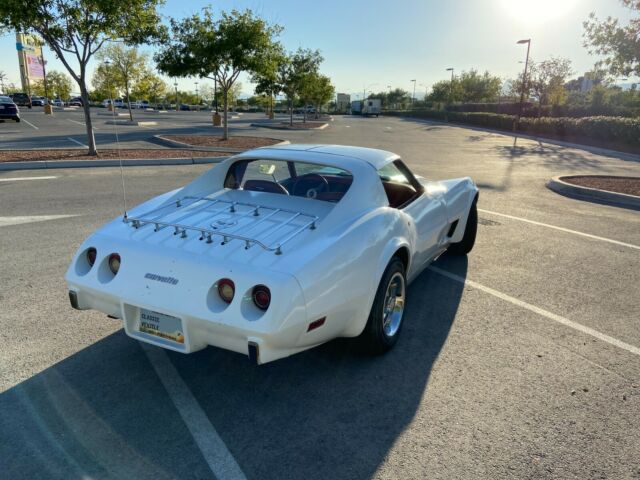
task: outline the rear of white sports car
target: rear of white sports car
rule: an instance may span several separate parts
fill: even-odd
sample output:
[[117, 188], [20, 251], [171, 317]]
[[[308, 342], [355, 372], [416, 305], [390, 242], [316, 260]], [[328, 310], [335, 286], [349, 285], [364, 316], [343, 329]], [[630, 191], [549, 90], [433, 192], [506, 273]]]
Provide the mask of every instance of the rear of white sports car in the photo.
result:
[[[118, 237], [99, 233], [90, 237], [78, 251], [66, 276], [72, 306], [78, 309], [93, 309], [122, 320], [126, 333], [133, 338], [184, 353], [196, 351], [210, 345], [249, 355], [254, 362], [262, 363], [293, 354], [302, 349], [305, 342], [303, 338], [309, 328], [303, 296], [299, 284], [292, 275], [264, 268], [260, 269], [238, 262], [182, 249], [172, 243], [185, 242], [168, 230], [154, 233], [158, 243], [124, 241]], [[112, 231], [131, 227], [123, 224], [110, 227]], [[195, 238], [203, 248], [211, 247]]]

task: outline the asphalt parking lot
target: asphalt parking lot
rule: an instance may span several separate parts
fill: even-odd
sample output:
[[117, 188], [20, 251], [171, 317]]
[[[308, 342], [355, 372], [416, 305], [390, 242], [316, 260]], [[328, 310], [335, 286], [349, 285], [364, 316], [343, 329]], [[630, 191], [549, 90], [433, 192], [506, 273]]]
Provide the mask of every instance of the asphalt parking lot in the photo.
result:
[[[545, 188], [545, 182], [554, 175], [588, 173], [640, 176], [640, 157], [567, 147], [462, 127], [391, 118], [337, 117], [326, 130], [285, 132], [253, 128], [249, 124], [265, 117], [247, 114], [231, 121], [233, 134], [273, 136], [297, 142], [353, 144], [396, 151], [416, 173], [436, 180], [470, 175], [480, 187], [480, 223], [476, 247], [466, 259], [443, 256], [410, 285], [403, 333], [395, 349], [383, 357], [363, 357], [345, 339], [257, 368], [240, 355], [212, 348], [187, 356], [143, 346], [125, 335], [119, 322], [96, 312], [76, 312], [69, 306], [63, 275], [76, 248], [88, 234], [121, 212], [120, 170], [111, 168], [0, 172], [0, 420], [0, 478], [293, 478], [317, 479], [408, 478], [640, 478], [640, 214], [636, 211], [561, 197]], [[35, 110], [23, 114], [24, 122], [0, 124], [0, 148], [68, 148], [83, 140], [82, 112], [63, 111], [50, 118]], [[126, 167], [128, 201], [133, 204], [186, 183], [209, 166]], [[156, 133], [212, 133], [209, 114], [201, 112], [140, 113], [158, 119], [157, 127], [118, 127], [123, 147], [144, 147]], [[96, 114], [96, 134], [99, 146], [114, 146], [114, 128]]]

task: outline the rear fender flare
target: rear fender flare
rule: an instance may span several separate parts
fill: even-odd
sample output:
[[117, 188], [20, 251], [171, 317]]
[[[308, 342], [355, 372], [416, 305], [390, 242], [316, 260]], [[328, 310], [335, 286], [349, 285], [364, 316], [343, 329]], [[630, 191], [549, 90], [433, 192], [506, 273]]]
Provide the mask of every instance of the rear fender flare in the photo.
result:
[[383, 249], [376, 267], [375, 274], [370, 283], [370, 294], [366, 306], [366, 314], [350, 324], [344, 334], [344, 336], [353, 337], [360, 335], [365, 328], [375, 297], [379, 284], [387, 267], [398, 250], [404, 248], [409, 252], [407, 256], [408, 260], [406, 268], [407, 273], [411, 263], [411, 257], [412, 251], [409, 243], [406, 239], [397, 237], [389, 240]]

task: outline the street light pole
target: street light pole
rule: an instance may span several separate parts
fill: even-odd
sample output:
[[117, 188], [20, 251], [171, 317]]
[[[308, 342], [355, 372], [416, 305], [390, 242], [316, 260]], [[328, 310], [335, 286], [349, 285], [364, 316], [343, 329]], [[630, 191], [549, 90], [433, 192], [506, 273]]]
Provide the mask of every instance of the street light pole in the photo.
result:
[[[451, 71], [450, 89], [449, 96], [449, 101], [448, 103], [450, 106], [453, 100], [453, 91], [454, 71], [454, 67], [450, 67], [445, 70], [447, 71]], [[449, 122], [448, 121], [448, 106], [445, 110], [445, 121]]]
[[414, 108], [415, 100], [415, 95], [416, 83], [416, 79], [412, 79], [411, 82], [413, 82], [413, 87], [412, 104], [412, 109]]
[[196, 96], [197, 110], [199, 111], [200, 104], [199, 100], [198, 89], [198, 82], [195, 82], [195, 90]]
[[530, 49], [531, 39], [518, 40], [517, 44], [527, 44], [527, 50], [522, 82], [521, 96], [520, 99], [519, 112], [514, 125], [514, 130], [517, 130], [519, 124], [520, 118], [522, 114], [523, 108], [524, 97], [527, 84], [527, 71], [529, 60], [529, 55]]

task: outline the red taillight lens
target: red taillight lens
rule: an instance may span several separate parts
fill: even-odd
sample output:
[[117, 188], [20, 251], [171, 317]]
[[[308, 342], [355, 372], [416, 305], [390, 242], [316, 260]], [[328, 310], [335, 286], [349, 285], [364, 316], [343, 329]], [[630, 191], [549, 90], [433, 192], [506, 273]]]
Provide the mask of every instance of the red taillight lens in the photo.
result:
[[97, 251], [94, 247], [90, 247], [86, 252], [86, 257], [87, 261], [91, 267], [95, 264], [96, 259], [97, 255]]
[[108, 263], [109, 267], [112, 273], [115, 275], [117, 274], [121, 265], [121, 259], [118, 253], [113, 253], [109, 256]]
[[225, 278], [220, 280], [217, 282], [219, 295], [223, 301], [229, 304], [233, 299], [235, 292], [235, 286], [233, 281], [229, 279]]
[[253, 288], [252, 296], [254, 303], [259, 309], [263, 310], [267, 310], [270, 304], [271, 298], [271, 294], [269, 288], [264, 285], [258, 285]]

